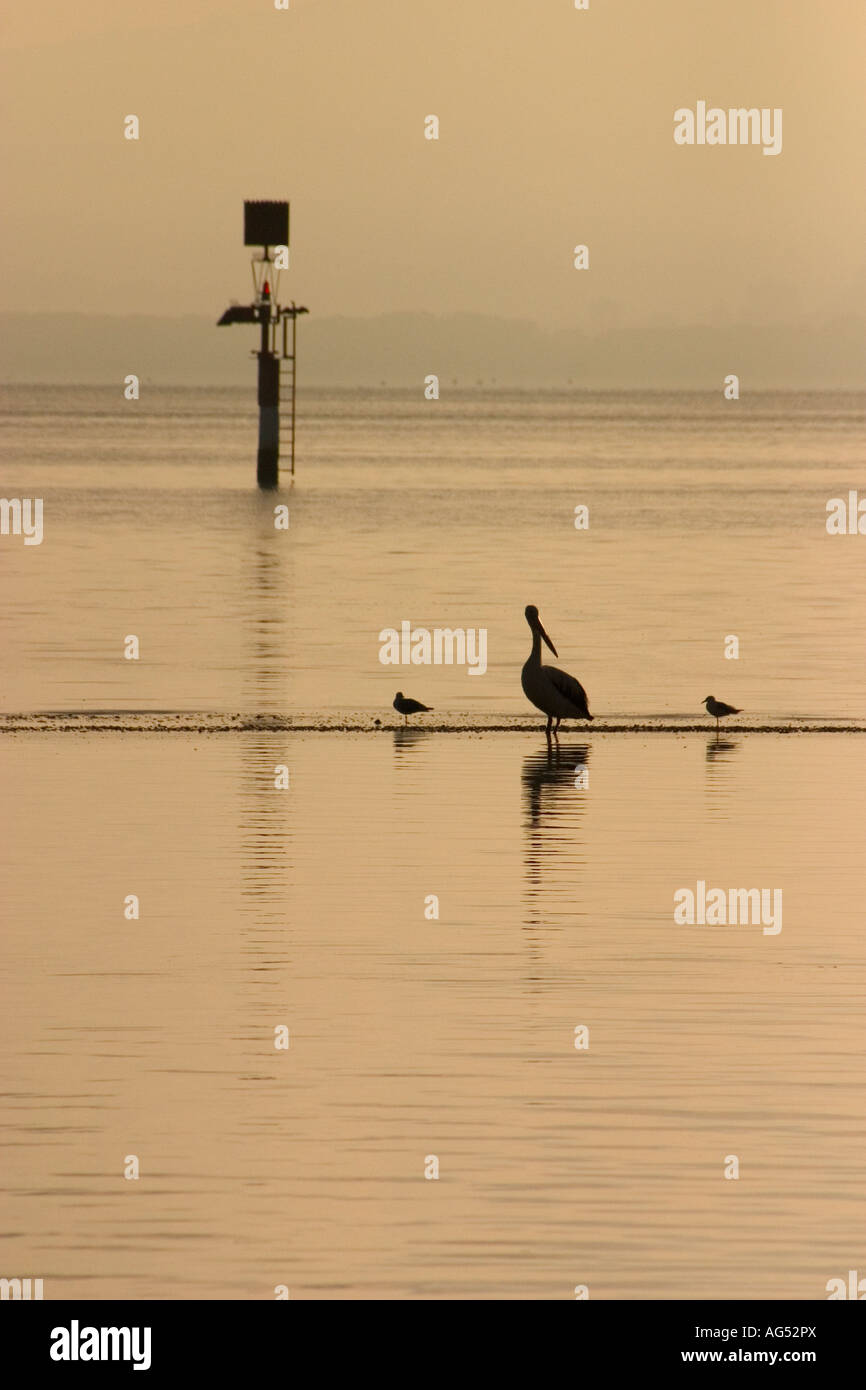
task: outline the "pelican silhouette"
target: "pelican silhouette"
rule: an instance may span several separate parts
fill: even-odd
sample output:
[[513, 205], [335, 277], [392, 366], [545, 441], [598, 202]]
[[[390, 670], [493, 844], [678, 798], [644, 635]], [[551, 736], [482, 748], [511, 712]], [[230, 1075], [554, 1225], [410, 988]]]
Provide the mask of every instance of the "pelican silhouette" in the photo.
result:
[[559, 654], [540, 622], [537, 606], [528, 605], [525, 610], [525, 616], [533, 635], [532, 650], [522, 669], [521, 682], [524, 693], [528, 700], [548, 716], [546, 735], [550, 739], [552, 722], [555, 717], [554, 737], [563, 718], [578, 718], [592, 720], [586, 693], [577, 679], [558, 668], [541, 664], [541, 644], [543, 640], [554, 655]]
[[724, 703], [716, 700], [713, 696], [705, 697], [704, 703], [708, 713], [716, 719], [717, 733], [719, 729], [719, 722], [720, 718], [741, 712], [741, 710]]
[[404, 724], [407, 723], [408, 715], [416, 713], [429, 711], [432, 707], [428, 707], [413, 699], [404, 696], [402, 692], [397, 692], [392, 706], [404, 717]]

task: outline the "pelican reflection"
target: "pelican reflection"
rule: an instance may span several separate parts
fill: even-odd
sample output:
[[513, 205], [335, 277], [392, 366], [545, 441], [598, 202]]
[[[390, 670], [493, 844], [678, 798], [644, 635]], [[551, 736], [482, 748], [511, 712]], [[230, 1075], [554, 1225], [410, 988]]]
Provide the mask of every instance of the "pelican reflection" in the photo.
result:
[[552, 822], [559, 814], [570, 811], [589, 788], [589, 744], [561, 745], [553, 744], [544, 749], [525, 755], [522, 771], [524, 802], [530, 826], [533, 830], [539, 827], [545, 818]]
[[[521, 775], [525, 834], [524, 873], [526, 894], [525, 927], [532, 928], [556, 929], [560, 918], [563, 925], [572, 923], [581, 910], [580, 887], [575, 872], [584, 859], [581, 822], [588, 803], [590, 749], [588, 744], [558, 745], [554, 742], [524, 757]], [[539, 951], [539, 942], [529, 939], [534, 955]]]

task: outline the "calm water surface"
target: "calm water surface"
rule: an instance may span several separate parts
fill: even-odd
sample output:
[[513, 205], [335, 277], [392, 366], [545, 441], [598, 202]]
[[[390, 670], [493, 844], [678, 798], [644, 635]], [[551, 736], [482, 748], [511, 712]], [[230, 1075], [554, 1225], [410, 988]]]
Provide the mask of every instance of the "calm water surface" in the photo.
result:
[[[570, 1298], [579, 1283], [595, 1298], [824, 1298], [826, 1280], [866, 1266], [863, 1223], [864, 781], [863, 538], [826, 536], [825, 501], [861, 485], [862, 400], [848, 396], [764, 397], [735, 406], [696, 396], [469, 396], [433, 405], [397, 394], [308, 396], [297, 485], [274, 498], [254, 494], [251, 394], [154, 391], [136, 415], [109, 391], [6, 392], [3, 495], [45, 498], [44, 544], [0, 543], [3, 940], [0, 1070], [0, 1274], [44, 1278], [46, 1298], [270, 1298], [279, 1283], [295, 1298]], [[524, 604], [536, 602], [566, 667], [582, 678], [602, 728], [570, 729], [550, 753], [539, 730], [484, 731], [489, 722], [526, 722], [518, 670], [528, 651]], [[378, 663], [378, 631], [409, 618], [415, 625], [488, 628], [490, 670], [478, 679], [453, 666], [394, 671]], [[784, 928], [677, 926], [672, 894], [703, 879], [709, 886], [782, 888]], [[708, 692], [742, 706], [753, 727], [851, 725], [850, 733], [685, 732], [604, 733], [603, 721], [698, 721]], [[466, 731], [397, 730], [390, 700], [399, 685]], [[370, 732], [230, 728], [234, 713], [361, 724]], [[129, 711], [126, 733], [84, 719], [77, 730], [7, 718], [56, 711]], [[166, 732], [154, 710], [187, 716], [186, 732]], [[290, 532], [273, 530], [274, 502], [289, 502]], [[128, 633], [142, 642], [138, 663], [121, 656]], [[726, 635], [740, 636], [740, 661], [723, 659]], [[590, 531], [573, 529], [578, 503], [590, 506]], [[124, 919], [126, 895], [140, 896], [140, 920]], [[139, 1156], [140, 1180], [123, 1180], [128, 1154]], [[739, 1157], [740, 1180], [724, 1180], [727, 1156]], [[428, 1155], [439, 1157], [439, 1181], [424, 1180]], [[285, 1024], [291, 1047], [275, 1051], [274, 1029]]]

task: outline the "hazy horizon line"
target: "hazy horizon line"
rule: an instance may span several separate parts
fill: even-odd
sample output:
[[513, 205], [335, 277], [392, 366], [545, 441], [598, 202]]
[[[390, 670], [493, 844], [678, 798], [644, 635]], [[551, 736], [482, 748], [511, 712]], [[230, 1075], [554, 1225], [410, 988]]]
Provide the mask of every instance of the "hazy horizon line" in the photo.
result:
[[[702, 387], [627, 386], [595, 387], [557, 383], [546, 385], [511, 385], [506, 382], [474, 384], [456, 382], [449, 385], [449, 391], [477, 392], [535, 395], [546, 392], [599, 396], [666, 395], [715, 397], [720, 394], [717, 385]], [[304, 394], [375, 393], [397, 393], [412, 397], [418, 397], [418, 388], [414, 385], [378, 384], [328, 384], [311, 382], [304, 385]], [[856, 386], [840, 386], [826, 387], [766, 386], [749, 388], [748, 397], [772, 395], [841, 395], [866, 394], [866, 382]], [[118, 390], [118, 379], [96, 382], [59, 381], [55, 379], [11, 380], [0, 378], [0, 387], [28, 389], [32, 387], [59, 387], [65, 390]], [[141, 378], [142, 382], [152, 389], [192, 392], [214, 390], [249, 394], [249, 384], [228, 383], [215, 381], [210, 383], [182, 383]], [[448, 404], [442, 397], [438, 403]], [[422, 397], [419, 404], [428, 404]]]

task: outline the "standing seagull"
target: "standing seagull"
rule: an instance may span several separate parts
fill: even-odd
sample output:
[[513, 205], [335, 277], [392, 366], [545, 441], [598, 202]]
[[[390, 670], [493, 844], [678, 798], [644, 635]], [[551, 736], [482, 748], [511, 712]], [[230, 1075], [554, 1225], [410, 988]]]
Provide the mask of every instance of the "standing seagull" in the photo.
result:
[[532, 652], [522, 669], [521, 680], [523, 690], [528, 700], [548, 716], [546, 735], [550, 740], [552, 720], [556, 717], [555, 736], [562, 718], [578, 718], [592, 720], [585, 691], [577, 679], [558, 668], [541, 664], [541, 645], [542, 639], [554, 655], [559, 655], [540, 622], [537, 606], [530, 605], [525, 608], [525, 616], [533, 634]]
[[741, 710], [719, 701], [716, 701], [713, 695], [705, 698], [704, 703], [709, 714], [716, 718], [717, 734], [719, 730], [719, 722], [720, 718], [741, 712]]
[[405, 697], [402, 692], [397, 692], [392, 706], [404, 717], [404, 726], [407, 722], [408, 715], [421, 712], [426, 712], [432, 709], [413, 699]]

